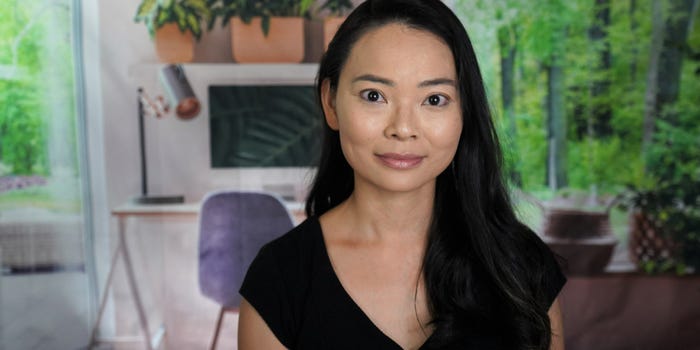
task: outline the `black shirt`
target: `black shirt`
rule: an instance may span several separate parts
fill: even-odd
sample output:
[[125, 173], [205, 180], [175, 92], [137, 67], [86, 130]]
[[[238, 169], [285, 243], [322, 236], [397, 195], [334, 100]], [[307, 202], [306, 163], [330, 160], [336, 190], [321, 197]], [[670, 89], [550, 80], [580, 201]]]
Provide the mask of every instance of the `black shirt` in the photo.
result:
[[[254, 307], [280, 342], [289, 349], [386, 349], [401, 350], [400, 346], [378, 329], [346, 292], [333, 269], [326, 249], [320, 224], [317, 217], [311, 217], [281, 237], [269, 243], [262, 248], [248, 270], [240, 291], [241, 295]], [[550, 305], [566, 281], [557, 266], [557, 274], [552, 277], [555, 281], [551, 284], [555, 290], [547, 291], [547, 295], [551, 295]], [[429, 338], [421, 348], [427, 348], [431, 339]]]

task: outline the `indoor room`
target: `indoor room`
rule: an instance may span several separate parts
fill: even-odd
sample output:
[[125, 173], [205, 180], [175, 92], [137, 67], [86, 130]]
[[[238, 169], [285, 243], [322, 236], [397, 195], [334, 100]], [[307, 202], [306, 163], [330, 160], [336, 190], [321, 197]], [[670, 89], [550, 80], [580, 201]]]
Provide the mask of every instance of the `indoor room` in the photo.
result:
[[[433, 349], [455, 329], [481, 329], [503, 345], [533, 329], [547, 337], [537, 348], [580, 350], [700, 350], [700, 0], [369, 0], [33, 0], [0, 0], [0, 350], [146, 349], [269, 349], [254, 338], [271, 340], [281, 348], [336, 348], [332, 327], [346, 338], [345, 348]], [[306, 293], [307, 284], [291, 271], [320, 256], [326, 265], [309, 269], [327, 272], [345, 304], [327, 302], [325, 289]], [[367, 221], [398, 234], [381, 236], [395, 248], [370, 248], [342, 235]], [[319, 240], [300, 247], [298, 256], [272, 250], [301, 227], [312, 227]], [[297, 301], [301, 305], [263, 305], [263, 297]], [[266, 250], [277, 274], [260, 275]], [[301, 339], [312, 332], [325, 339], [324, 347]], [[372, 334], [352, 330], [358, 318]], [[293, 318], [280, 326], [275, 311]], [[401, 322], [410, 323], [412, 331], [401, 332]], [[460, 348], [483, 349], [476, 341]], [[380, 337], [384, 343], [356, 342]]]

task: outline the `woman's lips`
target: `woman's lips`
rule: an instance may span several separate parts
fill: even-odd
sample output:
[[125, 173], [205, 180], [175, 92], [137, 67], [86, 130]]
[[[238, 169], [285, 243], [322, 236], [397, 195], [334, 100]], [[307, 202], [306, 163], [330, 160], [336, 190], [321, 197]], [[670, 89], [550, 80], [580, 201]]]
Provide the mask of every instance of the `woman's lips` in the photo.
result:
[[391, 168], [398, 169], [411, 169], [417, 167], [422, 161], [424, 157], [422, 156], [411, 154], [383, 153], [385, 154], [378, 154], [377, 156], [382, 163]]

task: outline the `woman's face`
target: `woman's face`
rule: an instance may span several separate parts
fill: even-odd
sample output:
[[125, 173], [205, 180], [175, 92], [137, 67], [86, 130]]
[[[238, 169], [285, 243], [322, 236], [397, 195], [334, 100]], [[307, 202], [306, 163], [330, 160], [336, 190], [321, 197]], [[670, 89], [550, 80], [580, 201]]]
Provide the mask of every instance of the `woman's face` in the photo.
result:
[[347, 161], [354, 170], [356, 188], [366, 185], [393, 192], [407, 192], [435, 185], [435, 179], [451, 162], [456, 151], [462, 127], [461, 106], [454, 60], [450, 48], [436, 36], [429, 32], [410, 28], [400, 24], [387, 24], [363, 35], [354, 45], [340, 75], [336, 92], [331, 91], [329, 81], [324, 82], [322, 88], [322, 102], [328, 125], [339, 133], [342, 150]]

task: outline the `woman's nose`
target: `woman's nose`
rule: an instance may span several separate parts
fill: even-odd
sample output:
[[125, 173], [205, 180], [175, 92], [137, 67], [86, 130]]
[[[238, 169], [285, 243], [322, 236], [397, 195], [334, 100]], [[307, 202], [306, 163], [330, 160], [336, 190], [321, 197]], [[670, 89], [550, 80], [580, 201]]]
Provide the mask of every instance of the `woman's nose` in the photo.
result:
[[385, 129], [385, 137], [400, 140], [416, 139], [418, 136], [418, 128], [416, 124], [416, 118], [415, 113], [412, 108], [398, 106], [392, 110], [392, 111]]

